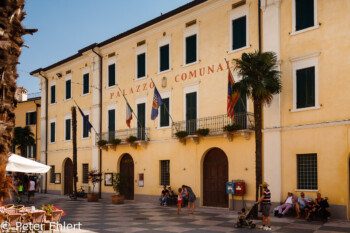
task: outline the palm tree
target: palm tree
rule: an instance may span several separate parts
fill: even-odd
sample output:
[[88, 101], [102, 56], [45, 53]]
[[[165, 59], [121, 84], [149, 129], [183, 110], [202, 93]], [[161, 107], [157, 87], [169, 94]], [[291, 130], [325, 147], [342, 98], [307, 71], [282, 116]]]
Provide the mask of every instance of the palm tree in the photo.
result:
[[254, 107], [255, 129], [256, 163], [256, 201], [259, 197], [259, 185], [262, 184], [262, 114], [263, 104], [270, 104], [273, 99], [273, 95], [280, 93], [282, 89], [280, 78], [280, 71], [277, 70], [277, 55], [273, 52], [264, 52], [256, 51], [251, 53], [243, 53], [240, 59], [233, 59], [236, 63], [235, 71], [242, 79], [234, 84], [233, 90], [238, 92], [241, 96], [246, 96], [253, 100]]
[[4, 197], [9, 197], [9, 189], [11, 186], [11, 181], [6, 176], [6, 166], [8, 159], [8, 154], [11, 150], [11, 142], [13, 137], [14, 121], [15, 118], [14, 113], [16, 102], [14, 98], [16, 89], [16, 79], [18, 76], [16, 68], [23, 44], [22, 36], [26, 34], [32, 34], [38, 30], [34, 29], [24, 29], [21, 23], [25, 16], [25, 12], [23, 12], [24, 4], [24, 0], [1, 0], [0, 3], [0, 60], [0, 203], [2, 203]]
[[74, 188], [73, 192], [75, 201], [77, 198], [77, 120], [76, 113], [76, 109], [74, 106], [71, 108], [72, 114], [72, 133], [73, 139], [72, 137], [73, 155], [73, 180]]
[[34, 135], [31, 131], [28, 125], [24, 127], [16, 127], [14, 131], [14, 135], [13, 144], [21, 151], [21, 155], [24, 157], [26, 157], [26, 148], [29, 146], [35, 145], [35, 142]]

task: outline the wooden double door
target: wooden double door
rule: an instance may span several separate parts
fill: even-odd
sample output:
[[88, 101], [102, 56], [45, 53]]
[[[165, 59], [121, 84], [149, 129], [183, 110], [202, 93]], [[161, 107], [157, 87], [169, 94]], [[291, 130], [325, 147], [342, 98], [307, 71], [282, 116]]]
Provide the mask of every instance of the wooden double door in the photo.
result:
[[134, 163], [132, 158], [129, 154], [125, 154], [122, 158], [120, 164], [120, 173], [123, 174], [126, 180], [126, 184], [124, 188], [121, 190], [121, 194], [124, 195], [126, 200], [133, 200], [134, 198]]
[[217, 148], [212, 148], [207, 154], [204, 159], [203, 168], [203, 206], [221, 207], [228, 208], [228, 196], [226, 193], [226, 182], [228, 182], [228, 161], [225, 153], [221, 149]]
[[64, 170], [64, 195], [68, 195], [73, 193], [73, 163], [71, 159], [69, 158], [65, 161]]

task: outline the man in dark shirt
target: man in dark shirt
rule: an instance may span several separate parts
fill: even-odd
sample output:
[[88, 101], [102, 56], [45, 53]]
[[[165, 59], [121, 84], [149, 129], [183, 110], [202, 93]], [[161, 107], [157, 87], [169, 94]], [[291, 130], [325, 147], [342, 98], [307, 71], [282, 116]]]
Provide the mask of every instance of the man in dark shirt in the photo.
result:
[[165, 206], [167, 205], [167, 201], [169, 197], [169, 192], [166, 187], [166, 185], [164, 185], [163, 188], [162, 192], [160, 198], [159, 196], [160, 205], [164, 205]]
[[[261, 227], [261, 229], [267, 230], [271, 230], [271, 224], [269, 216], [271, 204], [271, 193], [269, 189], [268, 190], [268, 185], [265, 181], [262, 185], [263, 190], [263, 194], [260, 198], [257, 203], [262, 203], [263, 211], [263, 216], [262, 214], [263, 220], [263, 224]], [[265, 222], [267, 221], [267, 226], [265, 226]]]

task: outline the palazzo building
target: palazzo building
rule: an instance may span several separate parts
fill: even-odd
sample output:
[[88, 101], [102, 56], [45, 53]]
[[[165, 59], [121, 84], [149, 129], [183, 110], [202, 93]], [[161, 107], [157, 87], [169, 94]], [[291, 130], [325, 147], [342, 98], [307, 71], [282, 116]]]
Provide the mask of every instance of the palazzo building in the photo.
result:
[[[233, 134], [225, 133], [223, 127], [231, 122], [226, 115], [228, 70], [225, 58], [233, 70], [232, 58], [240, 58], [241, 54], [258, 50], [275, 52], [279, 60], [278, 67], [281, 71], [282, 93], [275, 96], [271, 105], [264, 106], [263, 119], [263, 179], [270, 184], [273, 202], [278, 203], [284, 200], [289, 190], [298, 195], [304, 190], [307, 197], [315, 198], [317, 192], [328, 198], [331, 208], [332, 216], [336, 218], [349, 218], [349, 192], [349, 118], [350, 110], [345, 107], [350, 102], [348, 74], [350, 70], [347, 57], [350, 49], [348, 29], [350, 2], [345, 0], [209, 0], [196, 0], [100, 43], [95, 43], [81, 49], [74, 55], [49, 66], [30, 73], [39, 78], [42, 98], [41, 125], [41, 161], [52, 167], [51, 173], [46, 181], [48, 192], [65, 195], [72, 191], [72, 158], [71, 107], [77, 103], [92, 124], [96, 132], [87, 130], [86, 123], [78, 112], [77, 130], [78, 158], [78, 187], [89, 184], [86, 172], [93, 168], [101, 170], [106, 178], [110, 173], [121, 172], [127, 175], [127, 187], [123, 192], [126, 198], [156, 202], [163, 185], [170, 185], [175, 190], [183, 184], [191, 186], [197, 196], [197, 205], [216, 207], [240, 207], [241, 197], [236, 196], [234, 201], [230, 201], [225, 186], [227, 181], [244, 180], [246, 187], [245, 199], [248, 203], [255, 201], [255, 148], [253, 106], [252, 101], [244, 97], [235, 107], [236, 121], [241, 128]], [[160, 107], [158, 117], [153, 122], [150, 118], [155, 84], [165, 104]], [[137, 117], [133, 116], [130, 129], [126, 124], [126, 104], [123, 93]], [[103, 196], [110, 195], [114, 192], [108, 180], [104, 180], [99, 188]], [[176, 131], [187, 131], [189, 135], [183, 140], [178, 140], [175, 136]], [[196, 136], [195, 130], [209, 128], [208, 136]], [[114, 138], [123, 139], [120, 145], [114, 146], [109, 142]], [[101, 140], [109, 141], [106, 146], [100, 147], [96, 143]], [[125, 141], [131, 135], [137, 139], [133, 144]], [[55, 173], [61, 173], [61, 182], [56, 182]], [[234, 78], [237, 82], [240, 78], [234, 74]]]

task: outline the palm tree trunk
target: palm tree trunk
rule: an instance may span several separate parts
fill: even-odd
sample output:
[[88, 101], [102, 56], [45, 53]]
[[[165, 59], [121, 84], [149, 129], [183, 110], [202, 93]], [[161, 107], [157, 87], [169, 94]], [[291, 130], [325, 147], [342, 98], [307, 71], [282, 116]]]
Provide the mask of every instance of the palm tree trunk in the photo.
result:
[[74, 107], [72, 107], [72, 133], [73, 139], [72, 137], [73, 149], [73, 171], [74, 191], [73, 189], [75, 200], [77, 199], [77, 123], [76, 112], [76, 108]]
[[259, 187], [261, 183], [262, 185], [262, 130], [262, 105], [261, 101], [257, 98], [254, 98], [254, 110], [255, 130], [255, 135], [256, 155], [256, 202], [259, 198]]
[[0, 29], [0, 95], [0, 205], [4, 197], [8, 197], [9, 193], [10, 181], [6, 176], [6, 165], [8, 161], [8, 154], [11, 150], [11, 146], [13, 137], [15, 114], [14, 116], [14, 112], [16, 105], [15, 95], [16, 89], [16, 79], [18, 76], [16, 66], [18, 63], [18, 58], [21, 53], [21, 47], [23, 44], [22, 36], [28, 33], [32, 34], [36, 30], [25, 30], [20, 22], [24, 19], [23, 7], [24, 9], [24, 0], [0, 0], [0, 20], [1, 24]]

